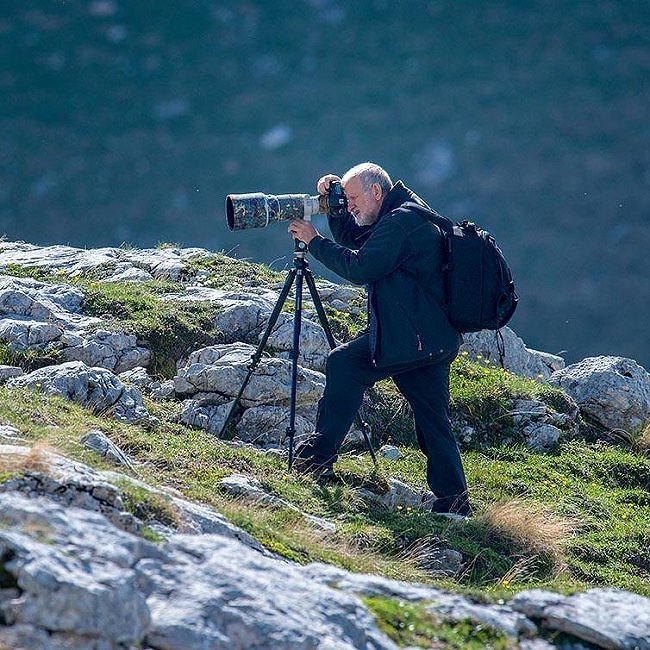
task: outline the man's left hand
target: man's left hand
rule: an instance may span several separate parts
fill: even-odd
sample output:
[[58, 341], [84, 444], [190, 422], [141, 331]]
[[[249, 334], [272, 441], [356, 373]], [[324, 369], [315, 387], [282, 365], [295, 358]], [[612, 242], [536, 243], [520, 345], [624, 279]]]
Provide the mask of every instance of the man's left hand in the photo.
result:
[[298, 219], [291, 221], [288, 231], [294, 239], [298, 239], [308, 245], [315, 236], [319, 235], [318, 231], [315, 228], [310, 222], [301, 219]]

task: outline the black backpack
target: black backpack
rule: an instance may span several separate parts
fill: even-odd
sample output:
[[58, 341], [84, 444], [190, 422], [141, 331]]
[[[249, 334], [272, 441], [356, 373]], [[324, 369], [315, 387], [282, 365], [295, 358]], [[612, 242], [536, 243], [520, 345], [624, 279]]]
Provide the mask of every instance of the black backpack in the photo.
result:
[[497, 330], [505, 325], [513, 315], [519, 302], [511, 272], [500, 249], [491, 235], [468, 220], [455, 223], [432, 210], [408, 201], [402, 207], [416, 210], [441, 229], [445, 240], [445, 261], [443, 267], [445, 278], [445, 311], [452, 325], [461, 333], [474, 332], [484, 329]]

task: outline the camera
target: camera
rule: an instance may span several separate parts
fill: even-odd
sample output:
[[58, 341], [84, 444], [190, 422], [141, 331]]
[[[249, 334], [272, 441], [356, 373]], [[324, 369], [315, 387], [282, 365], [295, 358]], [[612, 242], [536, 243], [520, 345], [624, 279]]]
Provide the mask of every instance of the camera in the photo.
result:
[[226, 214], [228, 226], [231, 231], [244, 229], [265, 227], [273, 222], [297, 219], [311, 220], [311, 216], [315, 214], [326, 214], [334, 219], [344, 216], [347, 212], [347, 201], [340, 182], [334, 180], [330, 185], [327, 195], [311, 196], [307, 194], [293, 194], [271, 195], [262, 193], [234, 194], [226, 196]]

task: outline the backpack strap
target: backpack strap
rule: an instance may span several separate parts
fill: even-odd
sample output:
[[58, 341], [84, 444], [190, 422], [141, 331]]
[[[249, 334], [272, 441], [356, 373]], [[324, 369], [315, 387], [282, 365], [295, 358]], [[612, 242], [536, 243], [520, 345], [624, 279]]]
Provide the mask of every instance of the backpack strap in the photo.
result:
[[444, 234], [449, 235], [453, 234], [454, 223], [450, 219], [441, 215], [435, 211], [429, 208], [413, 202], [406, 202], [399, 207], [409, 209], [420, 213], [420, 214], [439, 227]]

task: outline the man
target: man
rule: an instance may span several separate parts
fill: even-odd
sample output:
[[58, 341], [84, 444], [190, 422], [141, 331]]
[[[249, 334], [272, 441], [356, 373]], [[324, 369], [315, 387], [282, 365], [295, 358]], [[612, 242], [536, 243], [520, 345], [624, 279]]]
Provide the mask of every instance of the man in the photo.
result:
[[443, 239], [439, 229], [418, 210], [403, 204], [411, 202], [427, 207], [426, 203], [399, 181], [394, 184], [384, 169], [374, 163], [362, 163], [347, 171], [342, 179], [332, 174], [322, 177], [317, 184], [318, 193], [325, 194], [331, 182], [340, 180], [347, 200], [349, 213], [345, 217], [329, 217], [329, 224], [336, 243], [320, 235], [309, 221], [293, 220], [288, 231], [295, 238], [306, 243], [311, 254], [331, 270], [351, 282], [366, 285], [368, 292], [368, 332], [330, 352], [326, 368], [326, 387], [318, 408], [316, 431], [296, 452], [295, 466], [298, 471], [309, 472], [318, 478], [331, 477], [338, 450], [360, 407], [364, 391], [378, 381], [390, 376], [412, 407], [418, 444], [427, 457], [427, 481], [436, 498], [434, 510], [441, 513], [471, 514], [466, 483], [459, 452], [451, 430], [449, 415], [449, 367], [458, 352], [461, 336], [449, 322], [441, 306], [445, 299], [442, 272]]

